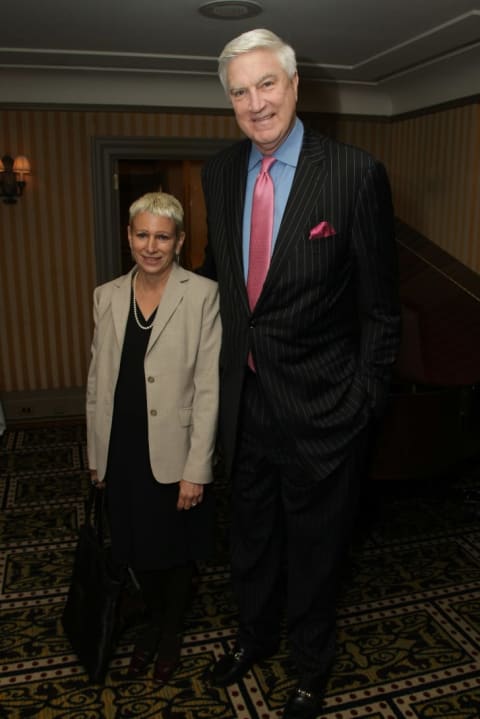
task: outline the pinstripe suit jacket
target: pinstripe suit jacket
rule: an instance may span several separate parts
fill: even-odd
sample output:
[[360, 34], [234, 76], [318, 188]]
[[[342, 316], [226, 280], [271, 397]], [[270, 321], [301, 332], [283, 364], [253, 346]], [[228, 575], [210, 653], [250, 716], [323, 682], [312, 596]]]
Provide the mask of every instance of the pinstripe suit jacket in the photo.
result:
[[[241, 392], [249, 348], [253, 353], [258, 377], [272, 410], [305, 462], [306, 471], [320, 478], [327, 476], [346, 454], [351, 442], [373, 413], [380, 413], [386, 400], [391, 369], [397, 353], [400, 327], [394, 221], [389, 183], [383, 166], [362, 150], [337, 143], [306, 128], [295, 176], [279, 231], [266, 281], [253, 313], [249, 310], [242, 259], [242, 222], [250, 140], [241, 141], [210, 159], [203, 170], [203, 185], [206, 201], [209, 237], [202, 273], [219, 282], [222, 326], [220, 423], [227, 467], [231, 469], [235, 447]], [[325, 220], [335, 229], [331, 236], [310, 238], [311, 230]]]

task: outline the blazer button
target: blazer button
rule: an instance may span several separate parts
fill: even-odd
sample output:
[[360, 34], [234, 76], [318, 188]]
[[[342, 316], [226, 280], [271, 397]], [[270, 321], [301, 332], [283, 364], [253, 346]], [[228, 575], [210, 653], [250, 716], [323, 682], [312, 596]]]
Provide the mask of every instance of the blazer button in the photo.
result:
[[151, 416], [157, 416], [157, 410], [153, 409], [150, 412]]
[[153, 376], [149, 376], [147, 380], [150, 384], [151, 383], [155, 382], [155, 380]]
[[254, 329], [256, 326], [256, 325], [255, 321], [251, 321], [249, 325], [250, 329]]

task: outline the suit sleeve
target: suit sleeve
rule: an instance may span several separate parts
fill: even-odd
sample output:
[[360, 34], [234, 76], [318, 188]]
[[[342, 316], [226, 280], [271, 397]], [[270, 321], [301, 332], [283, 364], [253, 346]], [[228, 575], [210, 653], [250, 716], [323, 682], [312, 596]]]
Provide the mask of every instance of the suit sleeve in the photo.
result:
[[400, 307], [398, 289], [398, 270], [395, 240], [394, 217], [389, 181], [383, 165], [376, 163], [370, 165], [363, 178], [356, 201], [352, 232], [356, 263], [356, 276], [360, 329], [360, 364], [359, 371], [367, 390], [374, 416], [381, 416], [387, 400], [391, 371], [397, 355], [400, 338]]
[[[210, 246], [208, 239], [204, 252], [204, 259], [201, 266], [195, 270], [196, 273], [213, 280], [217, 282], [217, 274], [215, 262]], [[208, 168], [204, 167], [202, 171], [202, 184], [205, 201], [207, 212], [207, 236], [210, 237], [209, 226], [212, 217], [214, 217], [214, 208], [210, 206], [210, 194], [209, 190], [210, 184], [208, 180]]]

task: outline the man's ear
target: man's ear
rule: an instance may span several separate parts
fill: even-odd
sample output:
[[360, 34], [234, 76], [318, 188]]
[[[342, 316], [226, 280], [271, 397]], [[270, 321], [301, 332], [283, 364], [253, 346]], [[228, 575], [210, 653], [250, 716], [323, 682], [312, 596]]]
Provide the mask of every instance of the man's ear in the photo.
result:
[[295, 96], [295, 97], [298, 102], [298, 89], [299, 79], [298, 72], [295, 72], [294, 76], [292, 78], [292, 83], [294, 88]]

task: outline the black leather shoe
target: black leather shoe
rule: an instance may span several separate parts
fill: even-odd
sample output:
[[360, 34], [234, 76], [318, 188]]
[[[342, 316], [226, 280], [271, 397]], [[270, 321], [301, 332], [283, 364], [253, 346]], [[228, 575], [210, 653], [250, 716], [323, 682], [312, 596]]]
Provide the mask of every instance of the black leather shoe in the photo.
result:
[[210, 675], [210, 680], [213, 685], [219, 687], [223, 687], [238, 682], [249, 670], [256, 661], [266, 658], [269, 654], [260, 655], [244, 648], [237, 646], [232, 652], [221, 657], [214, 666]]
[[283, 715], [283, 719], [315, 719], [321, 712], [324, 699], [324, 691], [313, 691], [299, 686], [290, 697], [285, 707]]
[[155, 649], [151, 650], [147, 650], [139, 646], [135, 646], [132, 654], [127, 672], [128, 677], [133, 678], [145, 673], [155, 654]]

